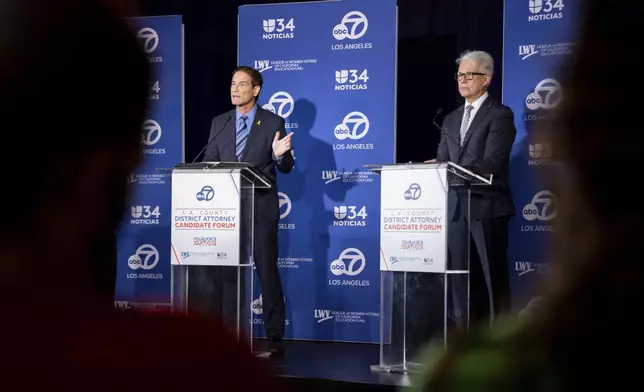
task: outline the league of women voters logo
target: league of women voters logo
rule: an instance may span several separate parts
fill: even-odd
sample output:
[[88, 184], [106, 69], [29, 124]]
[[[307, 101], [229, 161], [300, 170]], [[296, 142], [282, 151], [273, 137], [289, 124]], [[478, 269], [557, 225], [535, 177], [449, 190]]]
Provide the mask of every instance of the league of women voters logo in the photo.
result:
[[271, 96], [268, 103], [262, 106], [262, 108], [280, 116], [280, 117], [285, 118], [290, 117], [294, 110], [294, 101], [291, 95], [284, 91], [278, 91]]

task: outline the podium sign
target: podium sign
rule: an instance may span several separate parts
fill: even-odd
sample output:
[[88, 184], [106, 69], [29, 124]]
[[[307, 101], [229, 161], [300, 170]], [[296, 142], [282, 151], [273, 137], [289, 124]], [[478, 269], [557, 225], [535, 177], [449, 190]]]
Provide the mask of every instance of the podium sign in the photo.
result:
[[197, 170], [181, 170], [172, 172], [173, 193], [172, 198], [172, 221], [171, 238], [172, 248], [171, 265], [202, 265], [235, 266], [240, 264], [240, 195], [241, 176], [239, 172], [234, 173]]
[[241, 162], [204, 162], [177, 165], [172, 172], [172, 228], [171, 233], [172, 245], [171, 254], [172, 287], [171, 295], [173, 312], [188, 313], [194, 310], [221, 318], [229, 327], [237, 332], [237, 337], [246, 341], [252, 349], [253, 339], [253, 328], [250, 322], [254, 295], [253, 271], [255, 194], [256, 190], [270, 188], [270, 184], [263, 174], [250, 164]]
[[383, 167], [381, 172], [382, 184], [386, 184], [381, 193], [381, 248], [380, 271], [431, 272], [445, 272], [447, 263], [446, 235], [447, 231], [446, 217], [447, 205], [447, 168], [430, 169], [427, 165], [417, 167], [409, 165], [408, 170], [401, 170], [396, 167]]
[[[453, 331], [467, 330], [469, 323], [470, 199], [472, 186], [489, 186], [492, 181], [452, 163], [371, 165], [367, 166], [381, 175], [381, 259], [380, 356], [379, 363], [370, 368], [375, 371], [394, 372], [416, 372], [425, 365], [418, 362], [419, 349], [430, 341], [442, 341], [446, 349]], [[455, 211], [456, 206], [460, 208], [463, 220], [461, 224], [449, 218], [448, 211]]]

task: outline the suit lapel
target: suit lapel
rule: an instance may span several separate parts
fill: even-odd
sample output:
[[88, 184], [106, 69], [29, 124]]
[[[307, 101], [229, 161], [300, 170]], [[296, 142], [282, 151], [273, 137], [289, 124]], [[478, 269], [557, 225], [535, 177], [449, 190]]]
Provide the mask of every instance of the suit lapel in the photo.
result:
[[262, 127], [261, 123], [263, 122], [264, 118], [264, 109], [258, 106], [250, 131], [249, 135], [244, 151], [242, 155], [242, 161], [246, 161], [246, 157], [249, 156], [249, 152], [257, 145], [256, 139], [261, 136], [260, 135]]
[[460, 147], [458, 141], [460, 141], [460, 126], [461, 126], [464, 109], [464, 106], [462, 106], [457, 109], [454, 121], [453, 131], [453, 135], [458, 144], [451, 145], [451, 143], [447, 146], [451, 146], [450, 150], [450, 155], [452, 161], [456, 163], [458, 159], [460, 151], [459, 152]]
[[[484, 101], [473, 119], [472, 119], [467, 131], [461, 152], [466, 148], [468, 142], [472, 135], [480, 125], [483, 121], [487, 115], [492, 104], [492, 100], [488, 96]], [[460, 137], [460, 123], [459, 125], [459, 139]]]
[[220, 151], [220, 161], [235, 161], [235, 146], [237, 125], [236, 116], [236, 112], [237, 111], [233, 110], [228, 113], [231, 117], [222, 132], [221, 130], [224, 149]]

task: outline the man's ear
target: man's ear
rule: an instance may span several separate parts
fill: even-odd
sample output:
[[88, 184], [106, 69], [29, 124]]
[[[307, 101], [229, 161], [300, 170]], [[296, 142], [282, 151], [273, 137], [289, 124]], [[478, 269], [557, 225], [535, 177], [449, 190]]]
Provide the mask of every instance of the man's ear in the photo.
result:
[[488, 87], [491, 83], [492, 76], [490, 75], [486, 75], [485, 78], [484, 86]]

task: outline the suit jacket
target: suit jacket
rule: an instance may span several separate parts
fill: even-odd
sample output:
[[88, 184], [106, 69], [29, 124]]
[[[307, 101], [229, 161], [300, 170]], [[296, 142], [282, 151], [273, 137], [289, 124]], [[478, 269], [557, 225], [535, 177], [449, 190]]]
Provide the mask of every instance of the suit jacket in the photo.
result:
[[[510, 108], [497, 102], [492, 98], [488, 96], [483, 103], [470, 123], [463, 147], [459, 146], [460, 136], [460, 130], [464, 109], [464, 105], [449, 113], [445, 118], [443, 124], [443, 133], [438, 147], [437, 156], [437, 161], [450, 161], [473, 171], [478, 174], [493, 174], [493, 182], [491, 186], [471, 186], [470, 217], [474, 219], [484, 219], [505, 216], [511, 216], [515, 214], [511, 191], [509, 185], [509, 161], [511, 149], [516, 137], [516, 129], [514, 123], [514, 115]], [[455, 208], [463, 202], [465, 195], [463, 191], [451, 192], [449, 200], [448, 216], [454, 216]], [[453, 199], [454, 193], [458, 196], [458, 200]]]
[[[280, 135], [280, 139], [286, 136], [285, 123], [283, 118], [259, 107], [257, 109], [241, 161], [249, 163], [254, 165], [265, 174], [272, 186], [268, 189], [257, 189], [255, 196], [255, 221], [279, 221], [279, 212], [276, 170], [288, 174], [294, 167], [294, 159], [291, 151], [285, 153], [279, 163], [273, 159], [272, 143], [277, 131]], [[209, 141], [220, 131], [219, 135], [211, 142], [204, 154], [203, 162], [236, 162], [236, 109], [230, 111], [213, 118], [211, 125]]]

